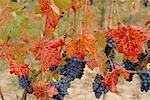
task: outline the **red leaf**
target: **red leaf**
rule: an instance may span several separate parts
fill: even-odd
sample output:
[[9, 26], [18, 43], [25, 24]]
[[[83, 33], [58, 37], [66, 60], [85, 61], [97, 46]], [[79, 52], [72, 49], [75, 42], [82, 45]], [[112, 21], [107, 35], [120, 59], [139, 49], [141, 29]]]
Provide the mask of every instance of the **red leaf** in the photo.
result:
[[96, 67], [98, 67], [98, 63], [95, 58], [89, 58], [86, 63], [91, 70], [92, 70]]
[[108, 87], [110, 91], [114, 91], [116, 88], [116, 86], [118, 82], [119, 76], [121, 75], [125, 77], [125, 79], [129, 79], [130, 73], [126, 71], [123, 67], [119, 67], [118, 65], [115, 65], [115, 69], [111, 72], [105, 73], [107, 74], [103, 77], [105, 78], [104, 81], [105, 86], [109, 86]]
[[50, 66], [54, 66], [55, 65], [59, 62], [60, 58], [60, 53], [58, 49], [58, 47], [63, 46], [64, 44], [63, 40], [62, 39], [50, 40], [42, 39], [44, 40], [42, 40], [38, 43], [33, 45], [30, 49], [30, 50], [36, 58], [37, 59], [40, 61], [41, 65], [42, 72], [43, 71], [47, 71]]
[[138, 58], [140, 53], [142, 53], [144, 50], [144, 43], [146, 40], [146, 36], [138, 27], [129, 25], [126, 27], [120, 27], [117, 29], [112, 30], [108, 36], [110, 38], [114, 38], [116, 40], [117, 46], [117, 51], [120, 53], [124, 53], [127, 57], [131, 57]]
[[34, 95], [37, 97], [39, 97], [37, 98], [42, 100], [46, 98], [49, 99], [47, 98], [52, 98], [53, 96], [58, 94], [58, 93], [57, 89], [53, 86], [49, 85], [51, 84], [46, 84], [45, 82], [41, 81], [38, 83], [34, 83], [33, 85]]
[[59, 53], [58, 49], [49, 47], [45, 48], [44, 47], [41, 51], [42, 56], [40, 57], [40, 61], [42, 69], [42, 71], [44, 71], [48, 70], [50, 66], [55, 66], [60, 60], [60, 51]]
[[10, 74], [14, 74], [18, 76], [26, 76], [24, 77], [28, 76], [29, 72], [28, 74], [28, 65], [26, 64], [22, 64], [22, 65], [17, 62], [18, 61], [11, 59], [13, 58], [8, 57], [7, 60], [10, 66]]
[[75, 12], [82, 7], [82, 2], [81, 2], [78, 0], [72, 0], [73, 3], [72, 8], [74, 12]]

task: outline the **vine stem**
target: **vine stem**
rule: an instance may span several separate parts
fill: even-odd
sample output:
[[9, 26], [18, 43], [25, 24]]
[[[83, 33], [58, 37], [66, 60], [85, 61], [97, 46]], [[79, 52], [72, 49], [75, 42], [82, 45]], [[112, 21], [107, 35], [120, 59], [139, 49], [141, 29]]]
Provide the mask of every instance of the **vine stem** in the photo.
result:
[[106, 94], [103, 94], [103, 100], [106, 100]]
[[27, 94], [27, 90], [25, 89], [22, 96], [21, 100], [26, 100]]
[[86, 0], [86, 2], [84, 10], [84, 17], [82, 18], [85, 18], [87, 14], [88, 6], [88, 0]]
[[117, 22], [118, 26], [120, 26], [121, 22], [120, 20], [120, 16], [118, 6], [118, 4], [116, 0], [114, 0], [115, 8], [116, 8], [117, 18], [118, 24]]
[[74, 11], [74, 34], [76, 31], [76, 11]]
[[108, 23], [108, 28], [111, 28], [112, 26], [112, 20], [113, 14], [114, 2], [113, 1], [115, 0], [110, 0], [110, 3], [109, 8], [110, 6], [109, 10]]
[[4, 98], [1, 87], [0, 85], [0, 95], [2, 100], [4, 100]]
[[[27, 87], [24, 91], [22, 95], [21, 100], [26, 100], [27, 95], [29, 91], [28, 90], [27, 88], [31, 89], [33, 87], [31, 85]], [[39, 74], [41, 74], [42, 71], [41, 70], [37, 71], [38, 72], [34, 75], [33, 75], [32, 79], [33, 77], [31, 84], [33, 83], [33, 82]], [[30, 92], [31, 92], [31, 91], [30, 90]]]

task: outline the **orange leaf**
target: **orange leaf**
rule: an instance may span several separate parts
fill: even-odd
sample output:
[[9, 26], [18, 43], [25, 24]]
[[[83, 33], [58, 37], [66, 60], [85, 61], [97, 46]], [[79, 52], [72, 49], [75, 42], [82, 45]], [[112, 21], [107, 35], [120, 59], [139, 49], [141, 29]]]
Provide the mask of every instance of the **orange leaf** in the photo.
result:
[[39, 0], [39, 6], [43, 14], [46, 15], [46, 19], [45, 32], [45, 36], [49, 38], [50, 36], [51, 38], [51, 34], [55, 29], [55, 28], [57, 25], [59, 21], [60, 17], [58, 14], [58, 11], [57, 13], [54, 7], [56, 7], [50, 4], [50, 0]]
[[39, 6], [41, 10], [44, 15], [47, 15], [51, 9], [50, 4], [50, 0], [39, 0]]
[[45, 82], [41, 81], [38, 83], [34, 83], [33, 86], [34, 94], [37, 98], [42, 100], [46, 98], [49, 99], [47, 98], [52, 98], [53, 96], [58, 94], [58, 92], [56, 88], [55, 87], [50, 85], [51, 84], [46, 84]]
[[51, 37], [51, 34], [55, 29], [59, 21], [60, 17], [58, 14], [51, 9], [51, 10], [47, 15], [46, 19], [45, 32], [46, 37]]
[[67, 45], [67, 56], [70, 57], [75, 56], [79, 58], [80, 59], [81, 59], [85, 56], [90, 53], [94, 56], [96, 56], [96, 50], [97, 50], [95, 45], [94, 44], [95, 39], [94, 36], [93, 36], [90, 34], [82, 34], [81, 38], [77, 40], [71, 40]]
[[126, 26], [128, 27], [120, 27], [117, 29], [115, 29], [109, 34], [108, 35], [109, 38], [115, 38], [117, 45], [117, 50], [119, 53], [123, 53], [124, 54], [128, 57], [131, 58], [129, 57], [134, 58], [138, 58], [140, 54], [144, 51], [144, 43], [146, 40], [146, 36], [138, 27], [130, 25]]
[[71, 40], [67, 45], [67, 56], [70, 57], [75, 56], [81, 59], [90, 52], [88, 52], [88, 51], [83, 45], [81, 41], [82, 40]]

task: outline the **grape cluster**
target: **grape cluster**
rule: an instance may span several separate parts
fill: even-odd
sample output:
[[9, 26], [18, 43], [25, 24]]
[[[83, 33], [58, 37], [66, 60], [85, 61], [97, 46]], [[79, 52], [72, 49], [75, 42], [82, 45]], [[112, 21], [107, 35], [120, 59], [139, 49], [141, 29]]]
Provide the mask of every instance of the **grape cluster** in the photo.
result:
[[50, 66], [49, 69], [51, 71], [53, 71], [57, 69], [58, 67], [58, 65], [54, 66]]
[[74, 80], [76, 78], [82, 79], [81, 78], [82, 76], [84, 71], [85, 65], [86, 64], [84, 60], [80, 60], [76, 57], [71, 57], [73, 58], [67, 58], [66, 61], [67, 63], [66, 64], [61, 66], [60, 73], [60, 75], [64, 76], [67, 81], [70, 82]]
[[[108, 71], [112, 71], [113, 70], [113, 66], [111, 66], [110, 62], [115, 63], [114, 62], [115, 54], [116, 54], [114, 48], [116, 47], [115, 44], [114, 40], [112, 39], [107, 38], [106, 44], [107, 42], [107, 44], [105, 48], [105, 53], [107, 57], [110, 57], [110, 59], [105, 62], [108, 66], [109, 65], [108, 69], [107, 67]], [[112, 61], [110, 61], [110, 60], [111, 60]]]
[[66, 81], [63, 79], [62, 78], [59, 82], [55, 81], [51, 82], [50, 84], [54, 86], [56, 89], [57, 87], [57, 89], [59, 93], [57, 95], [53, 96], [53, 99], [56, 100], [63, 100], [65, 95], [69, 93], [68, 92], [67, 89], [70, 88], [70, 83]]
[[110, 39], [107, 39], [106, 43], [107, 43], [106, 47], [105, 48], [105, 53], [108, 57], [109, 55], [110, 54], [112, 49], [113, 49], [114, 46], [115, 48], [115, 44], [114, 40]]
[[62, 54], [62, 57], [66, 57], [67, 53], [65, 50]]
[[25, 88], [30, 85], [31, 81], [31, 79], [27, 76], [28, 77], [22, 76], [20, 77], [18, 77], [18, 81], [20, 86], [23, 88]]
[[148, 54], [146, 50], [146, 53], [141, 53], [139, 59], [138, 57], [139, 61], [143, 61]]
[[113, 66], [111, 66], [110, 60], [108, 60], [104, 63], [108, 65], [107, 69], [110, 73], [113, 69]]
[[[123, 67], [127, 70], [135, 71], [135, 67], [136, 67], [134, 63], [129, 60], [126, 60], [124, 63], [125, 66]], [[126, 81], [130, 81], [129, 82], [133, 80], [134, 73], [130, 73], [130, 79]]]
[[148, 49], [150, 49], [150, 39], [149, 41], [148, 39], [147, 44]]
[[93, 91], [95, 94], [96, 98], [100, 98], [100, 96], [104, 93], [105, 94], [109, 91], [108, 87], [104, 87], [103, 82], [101, 82], [105, 79], [100, 75], [98, 74], [97, 73], [94, 81], [92, 85], [93, 85]]
[[11, 2], [17, 2], [17, 0], [11, 0]]
[[150, 6], [150, 1], [148, 0], [144, 0], [144, 6], [146, 7]]
[[141, 72], [138, 74], [141, 80], [141, 91], [144, 92], [145, 91], [146, 93], [149, 89], [150, 91], [150, 71], [146, 71], [148, 72]]
[[106, 43], [107, 41], [107, 44], [105, 48], [105, 52], [106, 56], [109, 56], [111, 61], [114, 62], [115, 54], [115, 50], [112, 48], [115, 48], [115, 43], [113, 39], [107, 39]]

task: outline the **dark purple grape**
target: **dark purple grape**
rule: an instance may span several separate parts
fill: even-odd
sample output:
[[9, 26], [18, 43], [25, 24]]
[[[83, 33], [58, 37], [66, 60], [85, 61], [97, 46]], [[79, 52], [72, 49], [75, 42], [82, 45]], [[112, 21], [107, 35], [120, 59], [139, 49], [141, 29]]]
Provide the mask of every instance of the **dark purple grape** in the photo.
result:
[[66, 57], [67, 53], [65, 50], [62, 54], [62, 57]]
[[84, 73], [82, 72], [84, 72], [85, 64], [86, 64], [84, 60], [81, 60], [76, 57], [71, 57], [73, 58], [67, 58], [66, 61], [67, 63], [66, 64], [61, 66], [60, 73], [60, 75], [64, 76], [66, 79], [66, 80], [70, 81], [69, 82], [74, 80], [76, 78], [82, 79], [81, 78]]
[[114, 40], [112, 39], [107, 39], [106, 43], [107, 42], [105, 49], [105, 53], [107, 57], [110, 57], [111, 62], [114, 63], [114, 59], [116, 54], [114, 48], [116, 47], [115, 44]]
[[148, 54], [147, 52], [145, 53], [141, 53], [139, 59], [138, 57], [139, 61], [143, 61]]
[[17, 0], [11, 0], [11, 2], [17, 2]]
[[[124, 63], [125, 66], [123, 67], [127, 70], [135, 71], [135, 67], [138, 65], [134, 63], [129, 60], [126, 60]], [[133, 78], [134, 74], [132, 73], [130, 73], [130, 78], [126, 81], [130, 81], [129, 82], [133, 80]]]
[[51, 71], [53, 71], [57, 69], [58, 67], [58, 65], [54, 66], [50, 66], [49, 69]]
[[104, 87], [103, 82], [104, 78], [100, 75], [98, 74], [97, 73], [93, 83], [92, 82], [93, 90], [94, 94], [95, 92], [95, 97], [98, 98], [100, 98], [103, 93], [105, 94], [109, 91], [108, 87]]
[[150, 49], [150, 39], [149, 41], [148, 39], [147, 44], [148, 49]]
[[141, 91], [144, 92], [145, 91], [146, 93], [149, 89], [150, 91], [150, 71], [146, 71], [148, 72], [141, 72], [138, 74], [141, 80]]
[[20, 86], [23, 88], [25, 88], [30, 85], [31, 81], [31, 79], [27, 76], [28, 77], [20, 76], [22, 77], [18, 77], [18, 81]]
[[70, 83], [64, 79], [62, 78], [59, 82], [55, 81], [52, 81], [50, 84], [54, 86], [56, 89], [57, 87], [58, 93], [58, 94], [54, 96], [53, 97], [54, 100], [64, 100], [64, 96], [68, 94], [68, 90], [67, 92], [68, 88], [70, 88]]

